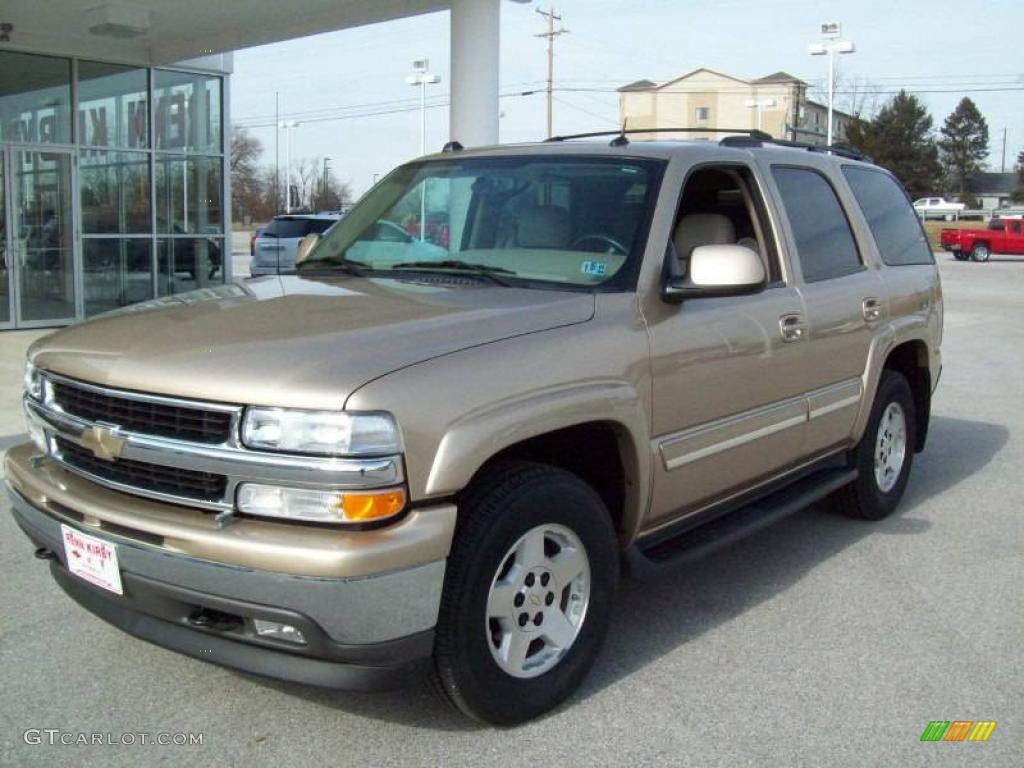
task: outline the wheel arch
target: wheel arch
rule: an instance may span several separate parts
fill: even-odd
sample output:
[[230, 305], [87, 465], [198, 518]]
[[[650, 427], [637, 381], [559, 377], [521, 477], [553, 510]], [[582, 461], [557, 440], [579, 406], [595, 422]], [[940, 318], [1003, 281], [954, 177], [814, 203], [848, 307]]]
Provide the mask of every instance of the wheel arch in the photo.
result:
[[441, 440], [428, 477], [425, 492], [429, 495], [458, 495], [477, 481], [497, 462], [509, 459], [534, 461], [562, 468], [578, 476], [594, 488], [607, 506], [621, 542], [632, 541], [649, 497], [651, 462], [649, 453], [645, 452], [647, 428], [644, 407], [635, 390], [627, 385], [597, 385], [577, 387], [507, 404], [484, 413], [473, 414], [453, 425]]
[[888, 342], [878, 346], [873, 350], [866, 377], [865, 395], [857, 428], [857, 439], [863, 435], [880, 380], [884, 371], [891, 370], [902, 374], [910, 385], [915, 408], [914, 452], [921, 452], [925, 446], [930, 422], [931, 394], [934, 388], [933, 371], [933, 353], [926, 338], [916, 335], [897, 338], [897, 334], [890, 329], [883, 339]]

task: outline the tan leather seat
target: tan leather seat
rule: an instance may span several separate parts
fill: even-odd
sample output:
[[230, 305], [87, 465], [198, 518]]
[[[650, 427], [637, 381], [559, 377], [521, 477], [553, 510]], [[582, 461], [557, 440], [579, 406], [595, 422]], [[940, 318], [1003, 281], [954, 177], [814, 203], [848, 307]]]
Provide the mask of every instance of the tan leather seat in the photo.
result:
[[683, 216], [677, 225], [673, 237], [673, 243], [676, 249], [681, 274], [685, 274], [688, 262], [693, 250], [698, 246], [736, 243], [735, 229], [730, 219], [723, 214], [705, 213], [696, 213]]
[[532, 205], [520, 210], [505, 235], [498, 238], [500, 247], [511, 248], [554, 249], [565, 250], [571, 246], [571, 224], [567, 210], [560, 207], [549, 205]]

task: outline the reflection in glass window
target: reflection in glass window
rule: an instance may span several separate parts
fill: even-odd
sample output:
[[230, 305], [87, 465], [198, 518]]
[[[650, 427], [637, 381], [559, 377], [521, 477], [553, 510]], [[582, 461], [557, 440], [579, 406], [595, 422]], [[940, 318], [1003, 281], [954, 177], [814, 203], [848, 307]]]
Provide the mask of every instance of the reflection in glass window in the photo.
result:
[[71, 143], [71, 113], [70, 60], [61, 58], [4, 51], [0, 51], [0, 140], [25, 143]]
[[83, 240], [84, 287], [85, 315], [89, 317], [153, 297], [152, 275], [153, 271], [151, 239], [145, 238], [87, 238]]
[[78, 143], [106, 147], [145, 148], [149, 146], [147, 107], [148, 101], [147, 70], [97, 62], [80, 61], [78, 67]]
[[221, 77], [207, 75], [157, 70], [154, 74], [156, 145], [159, 150], [221, 153]]
[[860, 257], [848, 220], [832, 186], [820, 173], [809, 169], [784, 167], [773, 167], [773, 174], [791, 226], [804, 280], [809, 283], [848, 275], [863, 269]]
[[107, 234], [146, 233], [151, 232], [149, 174], [149, 154], [141, 152], [123, 152], [99, 150], [83, 150], [80, 154], [80, 192], [83, 234]]
[[224, 283], [223, 260], [223, 240], [219, 238], [161, 238], [158, 247], [158, 295], [162, 296]]
[[906, 194], [895, 179], [882, 171], [856, 166], [843, 166], [843, 172], [864, 214], [883, 261], [889, 266], [912, 265], [926, 265], [934, 263], [932, 252], [920, 223], [909, 202]]
[[157, 232], [165, 234], [178, 234], [191, 233], [210, 234], [223, 232], [222, 203], [222, 159], [212, 157], [191, 157], [157, 156], [156, 172]]

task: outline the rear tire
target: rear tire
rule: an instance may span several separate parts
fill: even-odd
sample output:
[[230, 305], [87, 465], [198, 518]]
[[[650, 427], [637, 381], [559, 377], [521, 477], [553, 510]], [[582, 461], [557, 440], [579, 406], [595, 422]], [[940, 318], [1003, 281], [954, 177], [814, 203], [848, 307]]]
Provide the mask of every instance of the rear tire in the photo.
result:
[[884, 370], [864, 435], [851, 453], [852, 464], [859, 470], [858, 478], [832, 495], [833, 503], [837, 510], [849, 517], [873, 521], [885, 518], [896, 508], [905, 490], [913, 463], [916, 429], [916, 417], [912, 392], [906, 378], [896, 371]]
[[610, 516], [598, 494], [578, 477], [558, 468], [526, 462], [511, 462], [498, 465], [474, 486], [460, 505], [460, 521], [448, 563], [436, 635], [432, 681], [436, 690], [469, 717], [499, 725], [516, 725], [551, 710], [574, 692], [594, 662], [606, 635], [618, 573], [618, 547]]
[[988, 246], [984, 244], [977, 244], [973, 246], [970, 256], [974, 262], [987, 262], [990, 257], [990, 251]]
[[962, 251], [954, 251], [954, 258], [959, 261], [968, 261], [971, 255]]

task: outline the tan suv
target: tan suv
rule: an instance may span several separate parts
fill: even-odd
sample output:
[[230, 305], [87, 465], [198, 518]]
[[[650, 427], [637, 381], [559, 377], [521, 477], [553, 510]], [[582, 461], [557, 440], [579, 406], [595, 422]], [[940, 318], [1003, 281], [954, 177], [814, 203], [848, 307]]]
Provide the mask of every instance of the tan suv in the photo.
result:
[[700, 555], [829, 494], [847, 514], [874, 520], [891, 513], [905, 490], [914, 454], [925, 446], [931, 394], [939, 377], [943, 302], [933, 256], [904, 191], [888, 172], [854, 157], [736, 136], [714, 142], [633, 142], [619, 138], [448, 152], [399, 167], [318, 242], [304, 242], [297, 275], [265, 278], [141, 304], [53, 334], [30, 349], [24, 403], [33, 442], [10, 450], [5, 466], [16, 518], [65, 592], [93, 613], [136, 636], [200, 659], [255, 673], [322, 686], [366, 688], [402, 681], [424, 667], [441, 693], [470, 716], [497, 723], [517, 723], [548, 710], [570, 695], [590, 668], [605, 635], [620, 567], [647, 572]]

